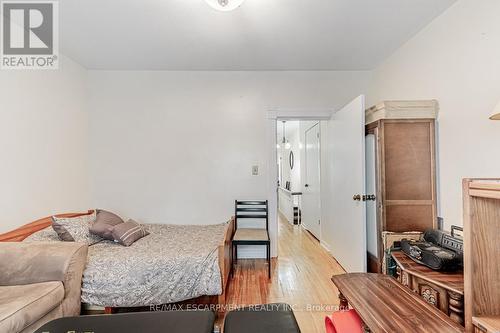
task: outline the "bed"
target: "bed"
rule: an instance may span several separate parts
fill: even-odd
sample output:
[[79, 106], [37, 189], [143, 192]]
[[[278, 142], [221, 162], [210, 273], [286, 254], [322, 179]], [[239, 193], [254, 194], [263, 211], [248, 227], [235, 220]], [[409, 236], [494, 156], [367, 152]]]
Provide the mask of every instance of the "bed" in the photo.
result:
[[[233, 218], [229, 222], [222, 224], [197, 226], [189, 225], [161, 225], [145, 224], [150, 234], [127, 247], [105, 240], [90, 246], [86, 268], [83, 275], [82, 292], [82, 303], [106, 308], [106, 312], [112, 312], [114, 308], [145, 307], [174, 303], [201, 298], [207, 296], [217, 296], [216, 304], [225, 304], [225, 294], [229, 274], [231, 249], [230, 245], [234, 229]], [[61, 241], [51, 227], [51, 218], [49, 217], [34, 222], [8, 233], [0, 235], [0, 241], [23, 241], [28, 242], [45, 241], [54, 242]], [[63, 214], [57, 216], [71, 217], [88, 214], [89, 213]]]

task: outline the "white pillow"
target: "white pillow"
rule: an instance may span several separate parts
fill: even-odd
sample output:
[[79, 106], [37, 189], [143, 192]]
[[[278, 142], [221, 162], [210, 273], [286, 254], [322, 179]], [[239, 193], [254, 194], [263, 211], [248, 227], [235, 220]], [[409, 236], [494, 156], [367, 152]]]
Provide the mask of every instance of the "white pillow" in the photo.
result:
[[52, 226], [58, 235], [61, 240], [66, 241], [70, 241], [87, 243], [88, 245], [92, 245], [102, 240], [102, 238], [96, 235], [90, 233], [90, 228], [96, 220], [96, 210], [92, 214], [69, 218], [59, 217], [53, 216], [52, 219], [53, 221]]

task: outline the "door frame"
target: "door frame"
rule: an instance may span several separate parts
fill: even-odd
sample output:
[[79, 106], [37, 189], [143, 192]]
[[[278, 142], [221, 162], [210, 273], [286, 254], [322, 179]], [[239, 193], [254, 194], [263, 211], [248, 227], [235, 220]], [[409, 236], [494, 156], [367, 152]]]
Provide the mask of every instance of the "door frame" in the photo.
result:
[[324, 120], [330, 120], [336, 110], [332, 109], [294, 109], [272, 108], [267, 110], [267, 133], [266, 140], [268, 152], [267, 167], [267, 188], [269, 207], [268, 205], [269, 223], [269, 230], [271, 241], [271, 257], [278, 257], [278, 215], [277, 211], [278, 201], [277, 182], [278, 177], [277, 162], [277, 149], [276, 145], [277, 131], [277, 121], [286, 120], [286, 121], [315, 120], [319, 121]]
[[[382, 234], [383, 229], [381, 222], [383, 217], [382, 214], [382, 191], [379, 185], [382, 184], [382, 174], [380, 169], [379, 164], [381, 160], [381, 152], [379, 148], [380, 141], [381, 139], [379, 130], [378, 121], [367, 125], [365, 125], [365, 139], [367, 135], [374, 135], [375, 144], [374, 145], [375, 180], [376, 185], [375, 188], [376, 194], [375, 192], [376, 221], [377, 243], [377, 259], [378, 273], [381, 273], [383, 269], [382, 265], [382, 261], [384, 254]], [[367, 250], [367, 269], [370, 268], [369, 265], [371, 259], [370, 255]]]

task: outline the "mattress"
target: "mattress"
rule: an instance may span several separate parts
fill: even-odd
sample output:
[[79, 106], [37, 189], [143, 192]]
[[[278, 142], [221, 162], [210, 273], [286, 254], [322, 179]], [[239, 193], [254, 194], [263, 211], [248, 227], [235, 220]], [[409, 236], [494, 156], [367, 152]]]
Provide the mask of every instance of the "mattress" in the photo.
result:
[[[222, 243], [226, 224], [196, 226], [192, 225], [144, 224], [151, 234], [137, 241], [128, 248], [111, 241], [104, 240], [89, 247], [87, 264], [83, 274], [82, 293], [81, 298], [83, 303], [97, 306], [112, 307], [133, 307], [159, 305], [178, 302], [206, 295], [218, 295], [222, 293], [222, 280], [218, 260], [218, 246]], [[23, 241], [60, 241], [56, 233], [49, 227], [28, 237]]]

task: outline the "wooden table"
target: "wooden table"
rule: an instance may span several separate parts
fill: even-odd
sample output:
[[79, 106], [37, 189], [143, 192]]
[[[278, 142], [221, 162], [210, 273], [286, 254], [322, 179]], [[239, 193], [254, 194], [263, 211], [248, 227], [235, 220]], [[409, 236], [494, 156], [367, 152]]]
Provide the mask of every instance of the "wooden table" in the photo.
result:
[[391, 254], [397, 265], [398, 281], [418, 294], [427, 302], [439, 309], [460, 324], [464, 324], [464, 276], [462, 271], [456, 272], [441, 272], [433, 270], [423, 265], [416, 263], [399, 250]]
[[339, 290], [340, 307], [352, 306], [357, 312], [367, 327], [374, 333], [382, 332], [387, 333], [401, 332], [422, 333], [440, 333], [463, 332], [465, 329], [436, 308], [430, 305], [417, 295], [407, 288], [401, 285], [395, 278], [386, 275], [365, 273], [353, 273], [333, 276], [332, 280]]

